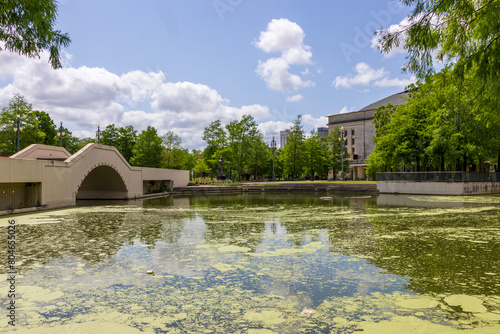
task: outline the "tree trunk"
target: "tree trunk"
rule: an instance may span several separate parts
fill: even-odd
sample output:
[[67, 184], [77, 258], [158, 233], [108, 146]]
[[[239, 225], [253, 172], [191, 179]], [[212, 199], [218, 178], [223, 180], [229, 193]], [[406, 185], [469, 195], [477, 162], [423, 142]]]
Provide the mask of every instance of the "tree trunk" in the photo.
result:
[[467, 158], [465, 154], [464, 153], [463, 160], [463, 171], [466, 172], [467, 172]]
[[441, 162], [440, 171], [443, 172], [444, 172], [445, 168], [445, 162], [444, 153], [441, 153]]

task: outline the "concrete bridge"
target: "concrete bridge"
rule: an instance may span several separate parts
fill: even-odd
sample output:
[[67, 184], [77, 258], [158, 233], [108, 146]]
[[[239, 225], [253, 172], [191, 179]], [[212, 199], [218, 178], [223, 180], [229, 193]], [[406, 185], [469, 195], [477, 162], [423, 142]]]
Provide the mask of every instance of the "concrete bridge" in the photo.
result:
[[77, 199], [131, 199], [143, 197], [152, 193], [166, 191], [175, 187], [186, 186], [189, 181], [189, 172], [185, 171], [131, 166], [115, 147], [95, 144], [89, 144], [72, 156], [65, 148], [38, 144], [34, 144], [29, 146], [8, 158], [0, 158], [0, 212], [6, 214], [33, 210], [34, 207], [53, 208], [69, 206], [74, 206]]

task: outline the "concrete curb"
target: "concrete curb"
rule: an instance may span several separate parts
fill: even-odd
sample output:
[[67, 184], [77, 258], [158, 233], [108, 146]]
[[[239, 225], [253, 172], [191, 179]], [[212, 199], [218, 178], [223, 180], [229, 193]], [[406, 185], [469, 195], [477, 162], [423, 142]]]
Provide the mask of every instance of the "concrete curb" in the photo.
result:
[[299, 192], [320, 191], [347, 192], [369, 192], [373, 193], [377, 192], [377, 184], [282, 184], [280, 185], [259, 185], [227, 186], [203, 186], [179, 187], [174, 189], [171, 193], [174, 194], [195, 194], [218, 193], [232, 193], [255, 192], [278, 191], [290, 192], [295, 191]]

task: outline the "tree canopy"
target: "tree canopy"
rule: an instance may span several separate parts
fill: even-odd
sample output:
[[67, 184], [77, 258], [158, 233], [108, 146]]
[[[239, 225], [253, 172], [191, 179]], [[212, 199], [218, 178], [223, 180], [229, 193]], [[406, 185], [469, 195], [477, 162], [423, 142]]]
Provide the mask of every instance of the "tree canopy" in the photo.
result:
[[43, 50], [48, 51], [49, 55], [49, 63], [54, 68], [61, 68], [61, 60], [60, 49], [69, 45], [71, 41], [68, 35], [58, 30], [54, 29], [57, 13], [57, 8], [56, 1], [52, 0], [2, 0], [0, 3], [0, 39], [4, 44], [4, 49], [29, 57], [39, 57]]
[[438, 60], [457, 64], [456, 70], [462, 71], [478, 66], [480, 76], [484, 79], [498, 79], [500, 68], [500, 2], [496, 0], [450, 0], [446, 1], [428, 0], [401, 0], [404, 4], [413, 7], [412, 12], [408, 18], [408, 24], [402, 25], [400, 29], [382, 32], [381, 39], [381, 50], [387, 52], [401, 44], [408, 53], [408, 60], [406, 69], [424, 76], [433, 73], [434, 57], [435, 54]]
[[391, 105], [383, 106], [377, 109], [374, 121], [376, 134], [374, 138], [375, 148], [369, 158], [368, 171], [371, 176], [377, 172], [394, 171], [486, 171], [500, 158], [500, 144], [499, 137], [500, 115], [497, 111], [495, 100], [480, 100], [475, 99], [476, 79], [472, 74], [465, 76], [463, 80], [455, 80], [452, 70], [447, 68], [437, 74], [428, 76], [425, 82], [420, 82], [410, 87], [408, 103], [395, 107]]

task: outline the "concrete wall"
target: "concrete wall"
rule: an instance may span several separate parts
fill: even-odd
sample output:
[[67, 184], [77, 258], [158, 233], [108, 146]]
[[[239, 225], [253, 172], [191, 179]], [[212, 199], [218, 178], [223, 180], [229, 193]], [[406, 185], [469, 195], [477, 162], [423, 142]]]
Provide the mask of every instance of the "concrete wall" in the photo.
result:
[[[366, 159], [371, 152], [373, 151], [374, 147], [373, 137], [375, 132], [373, 121], [373, 111], [366, 111], [364, 112], [356, 112], [352, 113], [329, 116], [329, 122], [328, 127], [330, 133], [336, 126], [340, 129], [343, 125], [345, 131], [347, 131], [347, 145], [344, 147], [347, 153], [352, 154], [352, 148], [354, 148], [359, 160]], [[353, 145], [352, 143], [353, 137], [355, 141]], [[354, 137], [352, 134], [352, 130], [354, 130]]]
[[142, 180], [146, 181], [153, 180], [168, 180], [172, 181], [171, 188], [172, 189], [176, 187], [186, 186], [189, 181], [189, 171], [181, 170], [173, 170], [169, 169], [167, 174], [165, 171], [167, 170], [163, 169], [149, 168], [144, 167], [141, 168], [142, 172]]
[[20, 151], [10, 157], [10, 158], [15, 159], [20, 159], [43, 160], [64, 160], [70, 157], [72, 155], [63, 147], [52, 146], [46, 145], [33, 144]]
[[500, 182], [383, 182], [379, 181], [377, 184], [377, 189], [380, 193], [419, 194], [444, 195], [468, 195], [477, 194], [500, 193]]
[[55, 159], [65, 155], [64, 150], [56, 146], [51, 154], [51, 146], [35, 144], [29, 147], [15, 155], [19, 158], [0, 158], [0, 184], [31, 183], [40, 183], [40, 203], [45, 206], [52, 207], [70, 206], [75, 205], [77, 198], [86, 199], [94, 198], [121, 199], [131, 199], [143, 196], [143, 180], [170, 181], [171, 188], [185, 186], [189, 183], [189, 171], [170, 170], [166, 169], [134, 167], [130, 165], [114, 147], [103, 145], [89, 144], [81, 150], [64, 161], [44, 160], [36, 160], [51, 157]]

